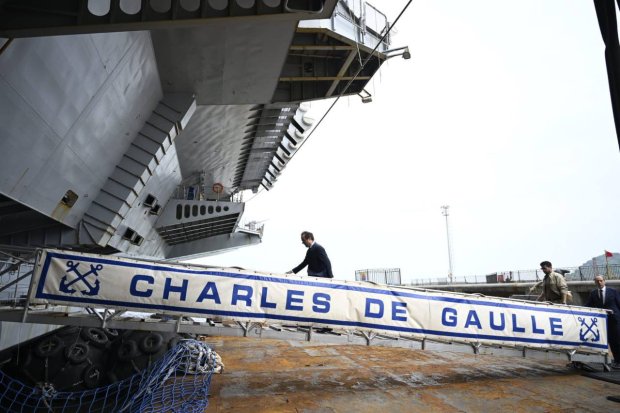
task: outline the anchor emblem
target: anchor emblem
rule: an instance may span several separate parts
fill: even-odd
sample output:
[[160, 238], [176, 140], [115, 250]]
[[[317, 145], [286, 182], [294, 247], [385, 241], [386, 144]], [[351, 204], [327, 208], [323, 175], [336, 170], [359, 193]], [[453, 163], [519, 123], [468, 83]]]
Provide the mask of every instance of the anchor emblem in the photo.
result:
[[597, 318], [591, 318], [591, 322], [592, 323], [588, 324], [587, 319], [582, 317], [578, 317], [579, 322], [581, 323], [581, 327], [579, 335], [580, 336], [580, 340], [585, 341], [590, 341], [595, 342], [599, 341], [600, 337], [600, 333], [597, 326], [598, 320]]
[[[91, 275], [98, 276], [98, 272], [104, 267], [100, 264], [96, 265], [90, 264], [90, 270], [89, 272], [82, 274], [78, 269], [80, 262], [67, 261], [66, 265], [68, 268], [65, 275], [61, 279], [59, 288], [62, 293], [72, 294], [78, 291], [70, 286], [80, 281], [88, 288], [80, 290], [83, 295], [92, 296], [98, 294], [100, 285], [99, 281], [96, 277], [93, 284], [90, 283], [87, 277]], [[67, 276], [70, 271], [78, 277], [70, 281], [67, 281]]]

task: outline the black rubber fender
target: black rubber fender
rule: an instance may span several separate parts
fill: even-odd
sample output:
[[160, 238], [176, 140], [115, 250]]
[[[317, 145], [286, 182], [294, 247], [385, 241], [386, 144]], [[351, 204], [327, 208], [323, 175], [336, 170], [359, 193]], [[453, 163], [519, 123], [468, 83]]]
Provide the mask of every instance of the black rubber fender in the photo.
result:
[[181, 338], [177, 336], [172, 338], [171, 338], [169, 342], [168, 343], [168, 348], [169, 350], [173, 348], [178, 344], [181, 339]]
[[108, 336], [104, 330], [98, 328], [91, 327], [82, 329], [81, 333], [81, 337], [85, 340], [91, 342], [95, 346], [101, 348], [108, 344], [109, 340]]
[[103, 379], [103, 371], [99, 366], [95, 365], [89, 365], [84, 371], [82, 377], [86, 388], [91, 389], [98, 387], [101, 383]]
[[110, 370], [106, 372], [106, 376], [108, 380], [111, 384], [113, 384], [119, 381], [120, 381], [117, 375], [114, 371]]
[[75, 326], [67, 326], [56, 330], [56, 331], [59, 336], [67, 336], [72, 335], [79, 331], [82, 328]]
[[112, 341], [119, 337], [119, 334], [120, 336], [119, 330], [115, 329], [104, 328], [103, 330], [108, 337], [109, 340]]
[[141, 339], [140, 344], [140, 349], [146, 354], [153, 354], [158, 352], [162, 348], [164, 341], [163, 337], [160, 333], [154, 332], [150, 332]]
[[34, 347], [33, 351], [35, 355], [42, 358], [46, 358], [53, 357], [59, 354], [63, 347], [63, 341], [56, 335], [51, 335], [38, 342]]
[[87, 344], [83, 343], [75, 343], [65, 349], [65, 356], [71, 363], [76, 364], [81, 363], [87, 359], [89, 354], [89, 348]]
[[119, 360], [124, 361], [128, 361], [133, 359], [140, 355], [137, 343], [133, 340], [126, 340], [120, 344], [117, 350], [117, 356]]
[[[30, 367], [31, 363], [37, 365], [36, 360], [33, 360], [33, 356], [34, 351], [15, 351], [12, 355], [9, 364], [22, 369]], [[3, 366], [6, 363], [2, 363]], [[60, 347], [59, 350], [60, 352]]]

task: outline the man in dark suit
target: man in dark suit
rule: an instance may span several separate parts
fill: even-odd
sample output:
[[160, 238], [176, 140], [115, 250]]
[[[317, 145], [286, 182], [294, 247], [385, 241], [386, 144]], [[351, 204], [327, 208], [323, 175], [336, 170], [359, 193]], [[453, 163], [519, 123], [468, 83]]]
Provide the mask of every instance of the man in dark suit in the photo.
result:
[[609, 310], [607, 320], [607, 327], [608, 341], [614, 360], [612, 364], [612, 368], [620, 368], [620, 295], [617, 290], [605, 286], [605, 280], [602, 275], [597, 275], [594, 279], [597, 288], [591, 291], [590, 295], [585, 305], [588, 307], [599, 308]]
[[314, 237], [312, 233], [305, 231], [301, 235], [301, 241], [308, 249], [305, 258], [302, 263], [287, 273], [288, 274], [293, 273], [297, 273], [307, 266], [309, 267], [307, 271], [309, 276], [329, 278], [333, 278], [331, 263], [323, 247], [314, 241]]

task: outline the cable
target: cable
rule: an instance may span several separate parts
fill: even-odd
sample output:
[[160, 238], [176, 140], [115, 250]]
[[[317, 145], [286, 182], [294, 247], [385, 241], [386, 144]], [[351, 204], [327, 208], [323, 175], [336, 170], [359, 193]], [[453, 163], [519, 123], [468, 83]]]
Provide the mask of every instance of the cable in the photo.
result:
[[408, 0], [407, 4], [403, 8], [400, 12], [397, 17], [392, 24], [381, 38], [352, 78], [348, 82], [342, 91], [319, 120], [316, 125], [305, 139], [301, 143], [299, 147], [294, 154], [295, 156], [312, 135], [318, 127], [323, 121], [335, 105], [346, 92], [350, 86], [356, 79], [364, 68], [365, 66], [370, 60], [379, 46], [385, 39], [389, 35], [391, 31], [407, 9], [409, 7], [413, 0]]
[[265, 192], [265, 190], [261, 188], [249, 199], [245, 201], [244, 200], [244, 204], [246, 204], [253, 200], [254, 199], [259, 195], [264, 192]]
[[0, 55], [7, 49], [14, 39], [12, 38], [8, 38], [6, 42], [0, 47]]

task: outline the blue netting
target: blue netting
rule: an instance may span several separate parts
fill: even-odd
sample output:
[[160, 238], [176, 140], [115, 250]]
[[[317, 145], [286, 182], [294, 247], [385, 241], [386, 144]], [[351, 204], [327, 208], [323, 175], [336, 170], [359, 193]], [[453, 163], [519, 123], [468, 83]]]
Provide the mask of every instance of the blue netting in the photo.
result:
[[204, 412], [208, 402], [207, 396], [212, 374], [222, 367], [219, 356], [204, 343], [196, 340], [184, 340], [166, 353], [164, 357], [142, 372], [114, 384], [86, 391], [74, 392], [56, 392], [52, 387], [42, 384], [37, 387], [30, 387], [12, 378], [0, 371], [0, 411], [29, 413], [42, 412], [150, 412]]

